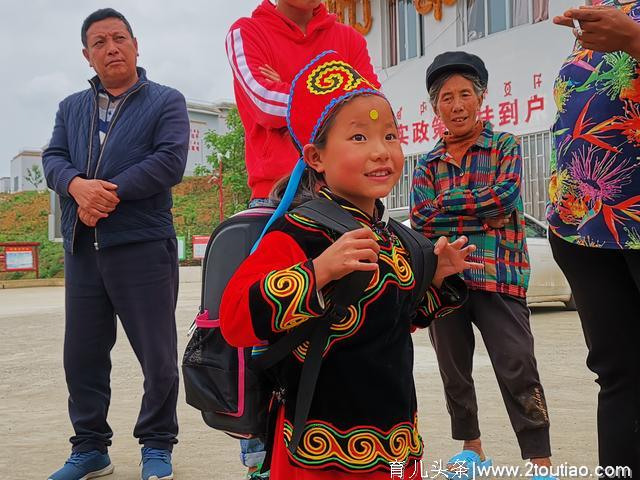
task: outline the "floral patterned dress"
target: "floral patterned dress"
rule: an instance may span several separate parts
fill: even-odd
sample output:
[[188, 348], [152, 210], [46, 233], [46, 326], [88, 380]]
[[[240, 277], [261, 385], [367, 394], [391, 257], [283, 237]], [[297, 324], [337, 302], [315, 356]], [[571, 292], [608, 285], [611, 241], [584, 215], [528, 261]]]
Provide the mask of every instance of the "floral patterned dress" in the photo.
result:
[[[554, 148], [551, 162], [550, 199], [547, 216], [551, 231], [568, 242], [589, 247], [616, 249], [640, 249], [640, 65], [637, 59], [622, 51], [602, 53], [584, 49], [577, 41], [573, 51], [562, 67], [554, 87], [554, 95], [558, 111], [557, 119], [552, 129]], [[616, 0], [609, 0], [601, 3], [618, 7], [640, 24], [640, 1], [620, 6]]]

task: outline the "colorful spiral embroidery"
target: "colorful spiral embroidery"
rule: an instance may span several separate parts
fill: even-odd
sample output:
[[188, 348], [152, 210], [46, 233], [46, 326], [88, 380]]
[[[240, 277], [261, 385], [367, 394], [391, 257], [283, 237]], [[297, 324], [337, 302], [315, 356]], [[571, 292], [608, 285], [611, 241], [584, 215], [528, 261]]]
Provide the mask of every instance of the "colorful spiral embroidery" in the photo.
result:
[[350, 308], [350, 316], [337, 324], [336, 328], [332, 328], [324, 354], [328, 351], [335, 342], [341, 341], [352, 336], [361, 328], [364, 313], [369, 305], [374, 303], [384, 291], [392, 285], [396, 285], [399, 289], [406, 290], [413, 288], [415, 282], [406, 251], [392, 244], [391, 248], [381, 248], [379, 255], [379, 261], [390, 266], [389, 271], [378, 270], [379, 274], [376, 278], [376, 283], [371, 283], [358, 303]]
[[273, 310], [271, 324], [274, 332], [279, 332], [293, 328], [311, 317], [319, 316], [321, 312], [314, 311], [309, 304], [309, 292], [313, 285], [312, 275], [306, 264], [299, 264], [290, 268], [272, 272], [267, 275], [263, 284], [263, 289], [266, 297], [271, 303]]
[[385, 262], [391, 267], [398, 279], [402, 287], [413, 286], [413, 274], [408, 257], [408, 252], [401, 246], [394, 245], [389, 255], [380, 255], [380, 260]]
[[[396, 425], [387, 432], [383, 432], [373, 427], [366, 426], [353, 428], [346, 431], [342, 431], [325, 422], [307, 422], [300, 444], [293, 457], [296, 462], [305, 466], [318, 467], [337, 467], [349, 471], [367, 471], [380, 466], [388, 467], [391, 462], [421, 457], [423, 450], [422, 440], [418, 432], [416, 417], [413, 423], [407, 422]], [[285, 420], [284, 427], [284, 438], [287, 445], [291, 439], [293, 429], [291, 424]]]
[[321, 226], [317, 224], [311, 220], [303, 216], [296, 214], [291, 213], [286, 215], [286, 220], [293, 225], [304, 230], [312, 232], [319, 232], [332, 243], [335, 239], [335, 234], [327, 228]]
[[[335, 333], [330, 334], [329, 340], [323, 352], [323, 356], [327, 354], [332, 342], [331, 339], [341, 339], [354, 332], [354, 328], [357, 327], [360, 316], [359, 310], [353, 305], [348, 306], [348, 314], [339, 321], [332, 324], [330, 331]], [[305, 341], [292, 352], [295, 357], [301, 362], [304, 362], [308, 348], [309, 342]]]
[[329, 94], [341, 88], [348, 92], [357, 88], [360, 84], [364, 83], [374, 88], [371, 84], [358, 73], [353, 67], [346, 63], [341, 61], [329, 61], [315, 68], [309, 75], [307, 79], [307, 87], [309, 92], [316, 95], [322, 95]]
[[[379, 269], [357, 304], [349, 306], [348, 313], [344, 318], [332, 325], [329, 337], [323, 352], [325, 356], [335, 343], [346, 340], [356, 334], [363, 325], [363, 316], [368, 306], [376, 301], [389, 285], [394, 285], [403, 290], [407, 290], [413, 288], [415, 282], [408, 258], [408, 252], [398, 243], [393, 242], [390, 246], [381, 249], [378, 260], [390, 267], [388, 271], [383, 272]], [[306, 356], [307, 344], [302, 344], [292, 353], [302, 363]], [[300, 218], [296, 218], [297, 221], [304, 221]], [[312, 227], [311, 223], [308, 228]]]
[[[393, 285], [402, 290], [409, 290], [413, 287], [415, 282], [409, 259], [409, 254], [399, 240], [394, 236], [389, 240], [376, 233], [381, 245], [379, 256], [379, 263], [388, 267], [378, 269], [358, 303], [350, 306], [348, 315], [333, 325], [323, 355], [327, 354], [333, 345], [337, 342], [343, 341], [357, 333], [362, 326], [364, 313], [369, 305], [373, 304], [386, 289]], [[300, 309], [299, 305], [305, 298], [295, 298], [296, 306], [283, 307], [274, 313], [275, 317], [272, 324], [284, 329], [293, 327], [309, 318], [308, 314], [303, 314], [309, 309]], [[286, 216], [287, 221], [296, 227], [308, 231], [321, 234], [331, 241], [335, 241], [335, 235], [332, 231], [320, 226], [311, 220], [301, 215], [291, 213]], [[301, 344], [293, 353], [298, 360], [304, 362], [307, 350], [307, 344]], [[362, 215], [357, 209], [347, 206], [342, 206], [348, 211], [352, 211], [356, 220], [358, 215]], [[283, 311], [288, 316], [288, 320], [277, 321]], [[326, 297], [330, 302], [331, 293], [325, 291]], [[275, 304], [285, 305], [280, 299]], [[282, 295], [275, 295], [281, 299]]]

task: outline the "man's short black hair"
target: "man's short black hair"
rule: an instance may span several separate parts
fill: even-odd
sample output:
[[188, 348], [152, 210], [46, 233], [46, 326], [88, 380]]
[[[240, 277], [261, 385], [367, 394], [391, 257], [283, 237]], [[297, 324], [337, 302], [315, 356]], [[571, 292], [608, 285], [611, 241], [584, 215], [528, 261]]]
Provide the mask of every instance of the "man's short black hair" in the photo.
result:
[[123, 14], [111, 8], [103, 8], [91, 13], [83, 22], [81, 30], [81, 37], [82, 43], [85, 48], [87, 47], [87, 31], [92, 24], [99, 21], [109, 18], [116, 18], [122, 21], [125, 25], [132, 38], [134, 37], [131, 26]]

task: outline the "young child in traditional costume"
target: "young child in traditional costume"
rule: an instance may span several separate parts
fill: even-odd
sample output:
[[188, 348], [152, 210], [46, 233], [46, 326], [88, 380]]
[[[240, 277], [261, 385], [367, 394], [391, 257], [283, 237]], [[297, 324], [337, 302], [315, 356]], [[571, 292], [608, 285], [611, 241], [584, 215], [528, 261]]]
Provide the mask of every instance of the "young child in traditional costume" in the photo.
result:
[[[407, 479], [413, 465], [422, 458], [423, 447], [417, 424], [417, 403], [413, 375], [413, 349], [410, 334], [417, 327], [425, 327], [459, 306], [466, 295], [464, 283], [456, 274], [467, 268], [483, 268], [465, 260], [475, 247], [466, 245], [466, 238], [449, 244], [443, 237], [436, 244], [437, 266], [431, 285], [416, 311], [409, 311], [416, 283], [407, 250], [389, 224], [381, 199], [387, 196], [400, 177], [404, 162], [393, 111], [384, 95], [332, 50], [316, 57], [294, 78], [288, 108], [288, 127], [291, 135], [302, 156], [289, 181], [295, 189], [300, 184], [294, 204], [314, 196], [330, 199], [352, 215], [363, 227], [339, 236], [293, 212], [276, 219], [253, 254], [240, 266], [225, 290], [220, 311], [221, 330], [229, 343], [237, 347], [272, 343], [310, 322], [330, 321], [323, 317], [331, 304], [334, 283], [354, 271], [374, 272], [372, 279], [359, 300], [349, 307], [347, 315], [331, 324], [329, 337], [323, 347], [322, 362], [308, 415], [297, 448], [290, 448], [296, 408], [296, 393], [307, 348], [303, 343], [275, 367], [285, 397], [278, 406], [271, 461], [271, 480], [339, 480], [345, 478], [389, 480], [392, 463], [403, 462]], [[286, 191], [279, 207], [284, 212], [291, 202]]]

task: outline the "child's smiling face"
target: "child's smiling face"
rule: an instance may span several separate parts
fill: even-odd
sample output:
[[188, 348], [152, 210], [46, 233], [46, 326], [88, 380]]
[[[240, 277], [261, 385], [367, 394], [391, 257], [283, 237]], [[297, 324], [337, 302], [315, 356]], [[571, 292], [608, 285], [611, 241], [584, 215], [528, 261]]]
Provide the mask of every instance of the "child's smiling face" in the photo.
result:
[[375, 199], [386, 197], [398, 181], [403, 169], [404, 159], [392, 110], [387, 100], [377, 95], [366, 95], [352, 98], [336, 114], [329, 129], [325, 146], [320, 149], [313, 145], [306, 145], [304, 151], [306, 162], [315, 170], [323, 174], [327, 185], [336, 194], [344, 198], [369, 214], [373, 214]]

